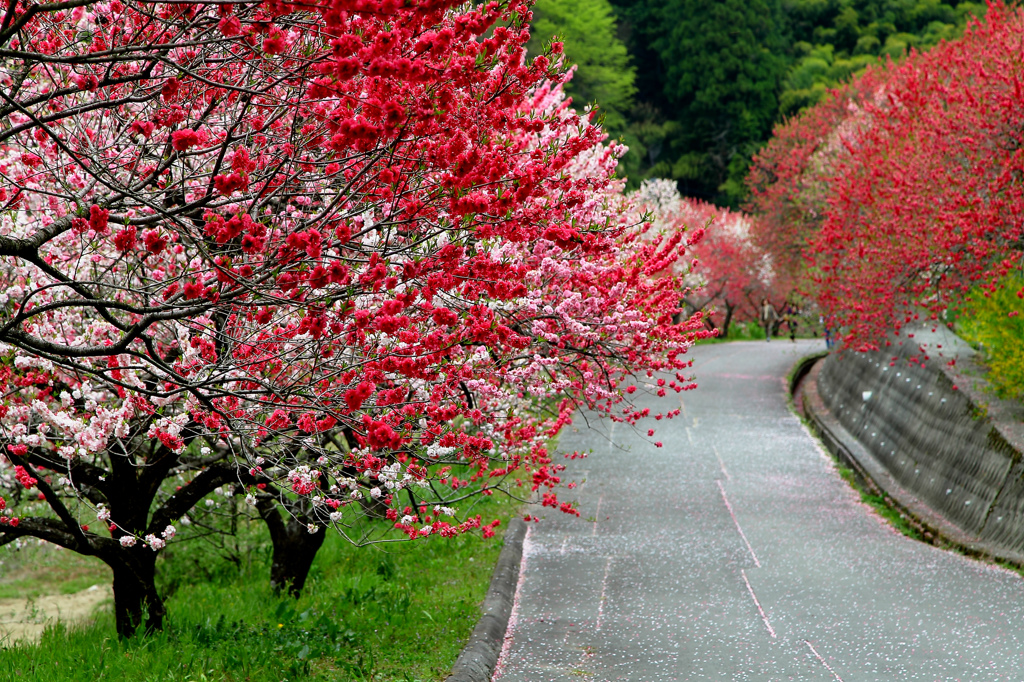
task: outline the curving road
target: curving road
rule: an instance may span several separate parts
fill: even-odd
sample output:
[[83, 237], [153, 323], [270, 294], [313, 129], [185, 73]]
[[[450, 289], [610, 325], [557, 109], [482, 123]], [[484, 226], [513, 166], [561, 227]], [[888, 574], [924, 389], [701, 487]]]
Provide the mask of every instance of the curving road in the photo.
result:
[[[780, 341], [707, 345], [692, 350], [699, 389], [682, 394], [684, 414], [662, 426], [656, 436], [666, 447], [657, 450], [636, 433], [619, 426], [609, 434], [602, 423], [590, 428], [581, 419], [561, 437], [562, 450], [591, 449], [588, 459], [569, 461], [568, 478], [585, 481], [578, 490], [582, 519], [551, 513], [528, 534], [516, 609], [495, 680], [517, 682], [633, 680], [639, 682], [716, 680], [854, 682], [1024, 680], [1024, 581], [1016, 574], [903, 538], [863, 505], [787, 405], [784, 378], [797, 358], [819, 348], [821, 343]], [[650, 400], [651, 412], [679, 407], [679, 395]]]

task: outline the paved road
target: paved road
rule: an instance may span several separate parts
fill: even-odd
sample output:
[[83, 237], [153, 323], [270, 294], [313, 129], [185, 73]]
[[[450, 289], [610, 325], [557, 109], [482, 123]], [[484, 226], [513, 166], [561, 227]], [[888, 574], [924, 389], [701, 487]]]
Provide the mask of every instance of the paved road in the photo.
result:
[[[655, 435], [666, 444], [659, 451], [635, 433], [618, 426], [610, 436], [579, 422], [562, 437], [562, 449], [591, 449], [593, 455], [570, 463], [569, 477], [586, 481], [579, 490], [582, 518], [577, 520], [552, 512], [529, 532], [514, 624], [496, 678], [499, 682], [705, 680], [863, 682], [985, 680], [1024, 681], [1024, 581], [1015, 574], [903, 538], [861, 503], [787, 406], [783, 379], [796, 359], [819, 346], [778, 341], [722, 344], [694, 349], [699, 390], [682, 394], [685, 413]], [[651, 401], [652, 410], [679, 407], [679, 395]]]

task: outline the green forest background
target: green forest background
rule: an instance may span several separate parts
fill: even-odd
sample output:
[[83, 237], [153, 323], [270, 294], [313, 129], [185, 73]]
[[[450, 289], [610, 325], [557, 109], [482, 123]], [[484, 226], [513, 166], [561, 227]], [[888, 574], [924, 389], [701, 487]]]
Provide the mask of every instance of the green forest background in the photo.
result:
[[984, 14], [986, 3], [945, 0], [536, 0], [530, 50], [538, 54], [557, 34], [577, 72], [567, 89], [576, 107], [597, 103], [609, 134], [631, 148], [619, 167], [631, 188], [652, 177], [676, 179], [683, 194], [733, 208], [741, 208], [745, 197], [744, 181], [752, 156], [767, 141], [775, 124], [817, 102], [827, 91], [869, 65], [890, 59], [898, 60], [911, 49], [923, 49], [960, 34], [969, 16]]

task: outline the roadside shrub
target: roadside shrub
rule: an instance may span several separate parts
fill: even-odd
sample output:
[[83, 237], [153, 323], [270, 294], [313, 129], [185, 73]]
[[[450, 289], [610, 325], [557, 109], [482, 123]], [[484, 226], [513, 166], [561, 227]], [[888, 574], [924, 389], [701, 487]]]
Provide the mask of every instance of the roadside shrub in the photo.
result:
[[1014, 275], [1003, 280], [998, 287], [988, 290], [980, 289], [976, 290], [962, 311], [957, 322], [957, 332], [969, 342], [980, 346], [990, 370], [989, 379], [1001, 397], [1024, 400], [1024, 276]]

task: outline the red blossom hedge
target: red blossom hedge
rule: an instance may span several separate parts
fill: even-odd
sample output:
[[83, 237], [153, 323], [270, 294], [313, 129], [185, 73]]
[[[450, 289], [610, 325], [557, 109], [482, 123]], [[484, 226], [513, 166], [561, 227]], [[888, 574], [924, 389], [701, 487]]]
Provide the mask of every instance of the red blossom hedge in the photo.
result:
[[880, 346], [888, 334], [919, 318], [937, 322], [974, 287], [993, 289], [1001, 279], [1022, 267], [1024, 187], [1024, 21], [1021, 10], [996, 3], [983, 21], [972, 21], [962, 39], [940, 45], [925, 54], [913, 53], [902, 63], [870, 71], [821, 104], [779, 128], [776, 139], [758, 156], [751, 182], [759, 217], [759, 238], [780, 261], [788, 256], [794, 272], [813, 288], [825, 313], [835, 316], [848, 346], [864, 350]]

